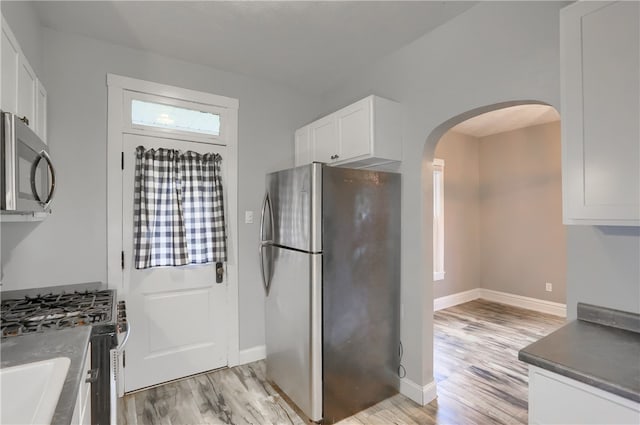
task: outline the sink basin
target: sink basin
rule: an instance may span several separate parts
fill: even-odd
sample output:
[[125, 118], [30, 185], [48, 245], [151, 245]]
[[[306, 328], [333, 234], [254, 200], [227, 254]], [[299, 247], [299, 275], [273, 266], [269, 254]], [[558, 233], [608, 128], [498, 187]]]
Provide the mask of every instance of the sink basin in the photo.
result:
[[0, 390], [1, 394], [0, 415], [0, 424], [50, 424], [70, 365], [70, 359], [65, 356], [51, 359], [14, 366], [0, 369]]

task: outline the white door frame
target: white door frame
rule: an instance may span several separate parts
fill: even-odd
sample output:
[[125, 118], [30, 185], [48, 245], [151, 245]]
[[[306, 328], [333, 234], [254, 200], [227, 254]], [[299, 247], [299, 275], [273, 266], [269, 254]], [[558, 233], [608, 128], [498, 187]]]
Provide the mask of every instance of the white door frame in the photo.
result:
[[[119, 297], [124, 298], [128, 289], [124, 287], [123, 271], [121, 265], [123, 248], [122, 171], [121, 167], [123, 134], [128, 133], [153, 135], [155, 131], [132, 129], [125, 114], [128, 109], [124, 103], [128, 93], [133, 92], [168, 97], [173, 99], [215, 106], [227, 110], [221, 122], [227, 153], [224, 161], [226, 168], [226, 191], [227, 255], [228, 259], [226, 264], [228, 320], [227, 325], [227, 363], [229, 367], [239, 365], [239, 319], [238, 296], [238, 225], [237, 221], [238, 163], [237, 153], [238, 115], [239, 102], [237, 99], [111, 74], [107, 74], [108, 102], [107, 152], [107, 282], [109, 287], [118, 291]], [[167, 133], [155, 132], [165, 137]]]

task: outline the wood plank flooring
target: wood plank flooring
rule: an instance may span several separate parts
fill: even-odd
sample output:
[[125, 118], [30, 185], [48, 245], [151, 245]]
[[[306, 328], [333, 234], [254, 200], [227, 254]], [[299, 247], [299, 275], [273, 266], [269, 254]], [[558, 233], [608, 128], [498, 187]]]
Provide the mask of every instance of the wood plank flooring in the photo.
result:
[[[434, 316], [434, 373], [437, 384], [438, 398], [424, 408], [399, 394], [340, 422], [339, 425], [362, 424], [527, 424], [527, 367], [516, 359], [518, 350], [561, 326], [565, 322], [562, 318], [481, 300], [471, 302], [436, 312]], [[238, 367], [211, 372], [125, 396], [122, 401], [123, 407], [118, 423], [125, 425], [184, 424], [306, 424], [303, 420], [265, 380], [265, 363], [261, 361]]]

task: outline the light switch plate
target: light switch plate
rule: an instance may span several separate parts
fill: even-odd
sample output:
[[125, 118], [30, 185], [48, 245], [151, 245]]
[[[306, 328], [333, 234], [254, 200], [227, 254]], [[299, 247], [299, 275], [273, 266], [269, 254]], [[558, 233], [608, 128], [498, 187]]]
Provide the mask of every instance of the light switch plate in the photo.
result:
[[253, 211], [245, 211], [245, 223], [248, 224], [252, 224], [253, 222]]

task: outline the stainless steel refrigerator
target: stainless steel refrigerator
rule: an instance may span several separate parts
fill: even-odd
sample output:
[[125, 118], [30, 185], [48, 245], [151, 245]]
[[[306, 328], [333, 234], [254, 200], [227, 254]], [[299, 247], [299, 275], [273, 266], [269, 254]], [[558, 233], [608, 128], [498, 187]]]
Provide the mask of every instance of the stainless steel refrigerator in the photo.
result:
[[260, 228], [260, 266], [267, 296], [265, 309], [267, 378], [274, 383], [313, 421], [335, 422], [398, 393], [400, 294], [400, 174], [348, 169], [314, 163], [309, 165], [268, 174]]

